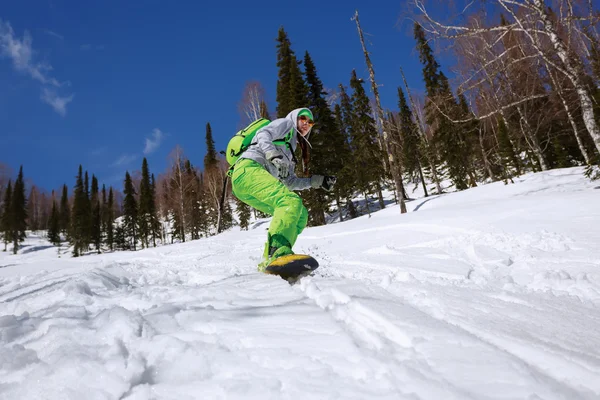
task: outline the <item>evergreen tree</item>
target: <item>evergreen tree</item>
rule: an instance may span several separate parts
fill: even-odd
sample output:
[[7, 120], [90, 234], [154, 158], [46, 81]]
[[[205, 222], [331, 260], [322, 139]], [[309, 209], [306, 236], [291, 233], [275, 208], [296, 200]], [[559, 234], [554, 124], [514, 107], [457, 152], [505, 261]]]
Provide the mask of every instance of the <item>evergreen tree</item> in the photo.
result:
[[118, 250], [125, 250], [130, 249], [130, 245], [128, 242], [126, 233], [125, 228], [122, 224], [118, 224], [114, 229], [113, 247]]
[[499, 146], [498, 151], [501, 163], [503, 166], [503, 176], [504, 180], [513, 178], [515, 171], [518, 176], [521, 174], [520, 166], [520, 162], [514, 150], [514, 148], [510, 140], [508, 129], [503, 119], [499, 119], [498, 126], [498, 144]]
[[153, 243], [153, 247], [156, 247], [156, 239], [160, 236], [160, 232], [161, 228], [159, 219], [158, 215], [158, 211], [156, 207], [156, 185], [154, 175], [153, 173], [151, 176], [151, 183], [150, 194], [151, 200], [149, 203], [150, 207], [151, 227], [151, 231]]
[[[306, 80], [308, 87], [308, 103], [304, 104], [313, 112], [316, 123], [308, 137], [311, 144], [310, 171], [324, 175], [337, 175], [342, 168], [341, 161], [336, 152], [343, 144], [343, 139], [336, 131], [336, 123], [325, 97], [326, 93], [321, 80], [317, 74], [316, 68], [310, 54], [306, 51], [304, 60]], [[300, 193], [309, 212], [309, 225], [325, 225], [325, 214], [328, 210], [331, 195], [327, 195], [323, 190], [311, 189]]]
[[358, 186], [358, 182], [356, 170], [357, 166], [354, 155], [357, 150], [352, 140], [354, 133], [353, 121], [354, 115], [354, 107], [351, 99], [343, 85], [340, 84], [340, 104], [337, 110], [337, 116], [338, 128], [345, 139], [345, 145], [346, 153], [344, 157], [344, 166], [340, 172], [340, 183], [335, 185], [340, 192], [340, 197], [345, 198], [349, 216], [352, 219], [358, 217], [357, 211], [354, 207], [352, 199], [354, 192]]
[[105, 243], [109, 248], [112, 252], [114, 249], [114, 199], [113, 188], [110, 186], [107, 204], [105, 211]]
[[414, 33], [420, 60], [423, 65], [423, 75], [427, 96], [427, 102], [425, 108], [425, 118], [428, 125], [432, 128], [435, 145], [440, 152], [443, 160], [446, 164], [450, 178], [459, 191], [468, 187], [467, 180], [468, 172], [464, 161], [468, 151], [460, 127], [455, 126], [448, 120], [448, 116], [457, 116], [459, 108], [451, 91], [448, 80], [440, 70], [440, 66], [436, 61], [423, 29], [419, 24], [415, 22]]
[[147, 160], [145, 157], [142, 163], [142, 175], [140, 185], [139, 210], [139, 216], [138, 220], [139, 228], [139, 237], [142, 243], [142, 247], [149, 247], [149, 238], [152, 233], [152, 225], [153, 221], [152, 214], [154, 212], [152, 190], [149, 170]]
[[92, 174], [91, 199], [90, 197], [91, 206], [90, 227], [90, 231], [91, 241], [94, 245], [96, 249], [99, 255], [101, 250], [102, 236], [101, 206], [100, 202], [98, 183], [97, 178]]
[[102, 192], [101, 190], [102, 195], [101, 210], [101, 235], [102, 243], [105, 243], [106, 234], [107, 205], [107, 194], [105, 185], [103, 183]]
[[[204, 210], [206, 210], [201, 207], [203, 194], [201, 184], [201, 180], [189, 160], [186, 160], [184, 173], [187, 184], [185, 211], [187, 224], [186, 231], [189, 233], [192, 240], [196, 240], [200, 238], [203, 226], [203, 221], [206, 217]], [[216, 225], [216, 211], [215, 207], [211, 207], [210, 211], [210, 215], [212, 219], [213, 225]], [[216, 168], [215, 165], [209, 165], [209, 169], [213, 172]]]
[[136, 192], [130, 175], [127, 171], [126, 173], [124, 187], [123, 229], [126, 239], [129, 243], [128, 247], [133, 249], [135, 252], [138, 238], [138, 231], [137, 227], [138, 217], [138, 206], [135, 197]]
[[283, 27], [280, 27], [278, 34], [277, 57], [278, 77], [276, 97], [277, 105], [277, 114], [278, 118], [284, 117], [293, 109], [306, 106], [308, 98], [308, 89], [302, 75], [300, 64], [291, 48], [291, 43]]
[[251, 213], [251, 209], [250, 206], [235, 197], [236, 209], [241, 230], [248, 230]]
[[481, 165], [482, 161], [476, 155], [480, 153], [474, 150], [478, 145], [478, 134], [480, 126], [479, 120], [473, 120], [473, 114], [470, 110], [465, 97], [463, 93], [458, 93], [458, 115], [463, 120], [470, 120], [455, 127], [455, 133], [452, 137], [456, 142], [456, 147], [453, 153], [453, 157], [455, 157], [454, 163], [459, 166], [454, 168], [457, 174], [465, 174], [469, 180], [469, 186], [473, 187], [477, 186], [476, 179], [475, 164]]
[[[334, 187], [333, 193], [340, 216], [340, 221], [344, 221], [344, 215], [342, 211], [342, 199], [348, 199], [352, 196], [354, 180], [354, 175], [351, 167], [352, 163], [352, 156], [344, 123], [342, 108], [340, 104], [336, 104], [334, 108], [334, 114], [335, 126], [333, 132], [333, 143], [336, 143], [336, 156], [342, 167], [337, 171], [338, 182]], [[343, 99], [345, 103], [349, 104], [350, 100], [342, 86]]]
[[421, 159], [423, 159], [421, 152], [421, 139], [413, 118], [412, 112], [407, 102], [403, 90], [399, 86], [398, 91], [399, 124], [400, 126], [399, 132], [402, 145], [401, 160], [404, 167], [404, 171], [414, 178], [418, 174], [425, 193], [425, 197], [427, 197], [427, 188], [425, 184], [425, 180], [421, 166]]
[[80, 164], [74, 191], [73, 205], [71, 215], [71, 242], [73, 246], [73, 256], [76, 257], [80, 256], [86, 247], [85, 238], [85, 233], [86, 223], [89, 213], [87, 213], [87, 206], [86, 191], [84, 185], [82, 167]]
[[23, 175], [23, 169], [21, 165], [17, 179], [14, 186], [11, 201], [11, 233], [13, 244], [13, 254], [17, 254], [19, 243], [23, 242], [26, 236], [27, 222], [27, 201], [25, 195], [25, 187]]
[[292, 80], [290, 68], [291, 63], [295, 60], [294, 53], [291, 48], [291, 43], [283, 27], [280, 27], [278, 33], [277, 57], [278, 77], [276, 92], [277, 112], [277, 117], [283, 117], [293, 109], [292, 103], [293, 103], [291, 88], [292, 86]]
[[379, 145], [379, 137], [375, 121], [372, 116], [370, 103], [363, 86], [363, 80], [358, 78], [355, 71], [353, 69], [350, 84], [351, 88], [353, 89], [352, 100], [354, 112], [350, 122], [352, 126], [351, 136], [352, 146], [354, 149], [354, 164], [356, 177], [357, 187], [365, 196], [366, 205], [368, 209], [368, 193], [372, 192], [373, 185], [378, 185], [383, 180], [385, 171], [382, 163], [384, 155]]
[[206, 123], [206, 135], [205, 137], [207, 150], [206, 154], [204, 158], [204, 166], [206, 171], [213, 167], [218, 165], [218, 159], [217, 152], [215, 148], [215, 143], [212, 135], [212, 131], [210, 123]]
[[67, 184], [64, 184], [60, 203], [59, 222], [59, 226], [60, 232], [64, 234], [67, 241], [71, 240], [70, 234], [71, 222], [71, 210], [69, 205]]
[[13, 181], [9, 180], [8, 185], [4, 194], [3, 203], [3, 207], [2, 218], [0, 221], [0, 230], [2, 233], [4, 244], [4, 249], [3, 251], [7, 252], [7, 245], [12, 242], [12, 233], [11, 226], [13, 225], [12, 220], [12, 209], [11, 205], [12, 197], [12, 182]]
[[83, 244], [86, 251], [89, 250], [89, 246], [91, 242], [92, 215], [90, 195], [90, 187], [89, 182], [88, 173], [89, 172], [85, 171], [84, 186], [84, 198], [83, 205], [84, 203], [83, 220]]
[[51, 243], [56, 246], [60, 246], [61, 242], [60, 231], [60, 219], [58, 210], [55, 202], [53, 199], [52, 203], [52, 207], [49, 221], [48, 234], [48, 238]]

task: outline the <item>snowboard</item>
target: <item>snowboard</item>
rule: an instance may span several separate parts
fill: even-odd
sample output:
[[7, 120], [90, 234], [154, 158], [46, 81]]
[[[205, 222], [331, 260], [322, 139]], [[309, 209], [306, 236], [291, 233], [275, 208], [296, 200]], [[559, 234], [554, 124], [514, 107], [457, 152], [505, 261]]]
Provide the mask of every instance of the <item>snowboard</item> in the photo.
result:
[[308, 275], [318, 268], [319, 264], [317, 260], [308, 255], [300, 254], [290, 254], [292, 255], [287, 255], [277, 258], [266, 267], [265, 273], [279, 276], [290, 283], [294, 283], [301, 278]]

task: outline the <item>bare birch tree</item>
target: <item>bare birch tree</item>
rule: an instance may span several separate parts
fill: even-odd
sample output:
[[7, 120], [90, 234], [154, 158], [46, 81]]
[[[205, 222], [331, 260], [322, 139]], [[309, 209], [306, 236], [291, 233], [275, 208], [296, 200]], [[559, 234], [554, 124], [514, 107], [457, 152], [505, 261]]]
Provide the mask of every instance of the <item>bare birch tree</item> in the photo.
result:
[[265, 98], [265, 91], [262, 85], [259, 81], [248, 81], [244, 88], [242, 98], [238, 105], [238, 108], [243, 119], [242, 125], [246, 125], [253, 121], [262, 117], [262, 104], [264, 104]]
[[375, 99], [378, 124], [381, 130], [381, 135], [383, 143], [382, 148], [388, 156], [391, 175], [394, 181], [397, 195], [400, 202], [400, 209], [401, 213], [407, 213], [402, 179], [402, 167], [400, 161], [395, 159], [390, 142], [390, 138], [386, 126], [383, 109], [381, 105], [378, 88], [375, 79], [375, 72], [366, 47], [364, 40], [363, 32], [360, 26], [358, 10], [356, 10], [352, 19], [356, 22], [358, 32], [369, 73], [371, 86]]

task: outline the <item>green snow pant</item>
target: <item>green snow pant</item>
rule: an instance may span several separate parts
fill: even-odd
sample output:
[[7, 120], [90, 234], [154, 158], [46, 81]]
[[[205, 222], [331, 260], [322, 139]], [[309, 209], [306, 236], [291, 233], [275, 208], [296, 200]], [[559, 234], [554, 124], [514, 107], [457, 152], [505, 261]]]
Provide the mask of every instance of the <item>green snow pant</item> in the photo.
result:
[[243, 159], [236, 164], [232, 176], [232, 189], [234, 194], [238, 199], [260, 211], [273, 216], [268, 232], [269, 240], [276, 235], [282, 235], [289, 243], [291, 248], [295, 243], [299, 234], [304, 230], [308, 220], [308, 213], [299, 196], [274, 177], [261, 165], [253, 160]]

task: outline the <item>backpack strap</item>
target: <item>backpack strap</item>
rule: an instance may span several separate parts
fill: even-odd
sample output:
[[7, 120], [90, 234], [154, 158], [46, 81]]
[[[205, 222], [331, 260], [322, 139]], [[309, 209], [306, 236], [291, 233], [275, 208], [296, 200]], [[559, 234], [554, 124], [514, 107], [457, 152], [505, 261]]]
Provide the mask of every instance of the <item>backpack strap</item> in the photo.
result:
[[292, 159], [295, 164], [297, 164], [297, 160], [296, 158], [293, 150], [290, 143], [292, 138], [295, 131], [293, 127], [286, 135], [283, 139], [278, 139], [273, 141], [273, 144], [279, 146], [283, 146], [285, 145], [292, 155]]

